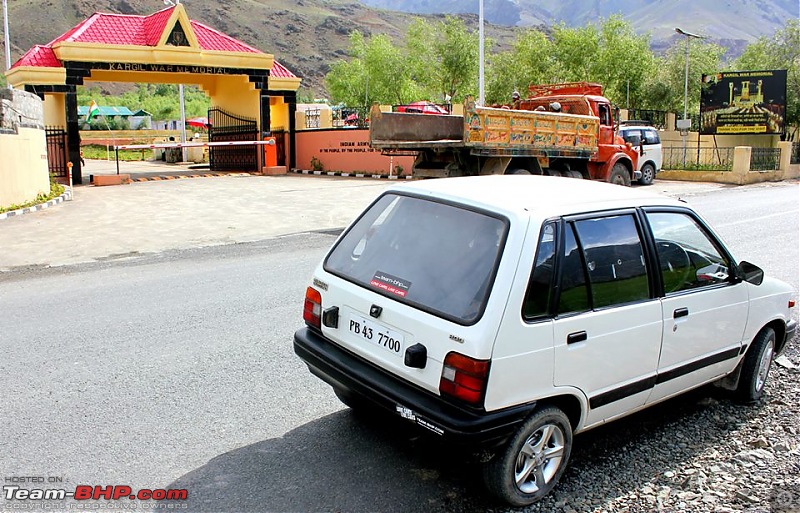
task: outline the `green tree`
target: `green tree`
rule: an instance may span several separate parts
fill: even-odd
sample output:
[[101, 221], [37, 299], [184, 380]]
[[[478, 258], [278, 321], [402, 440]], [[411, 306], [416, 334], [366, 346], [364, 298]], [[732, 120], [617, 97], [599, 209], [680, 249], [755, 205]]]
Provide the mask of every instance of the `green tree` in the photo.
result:
[[469, 31], [461, 19], [449, 16], [444, 20], [431, 24], [423, 19], [416, 20], [409, 26], [406, 37], [406, 54], [413, 81], [422, 87], [420, 92], [427, 100], [442, 101], [446, 96], [460, 103], [466, 95], [475, 94], [477, 89], [479, 48], [479, 40], [477, 34]]
[[[686, 38], [682, 37], [675, 40], [663, 56], [655, 59], [655, 72], [645, 81], [637, 107], [669, 111], [677, 113], [682, 117], [684, 105], [684, 90], [686, 71]], [[689, 62], [687, 111], [689, 115], [699, 114], [701, 75], [715, 73], [723, 69], [723, 56], [727, 50], [723, 46], [700, 39], [690, 39], [689, 44]]]
[[493, 55], [487, 67], [486, 88], [486, 104], [501, 103], [508, 103], [512, 92], [517, 89], [523, 98], [527, 96], [527, 85], [534, 83], [550, 83], [558, 80], [559, 72], [559, 65], [555, 55], [555, 48], [553, 42], [542, 32], [532, 29], [521, 32], [513, 44], [511, 50], [497, 53]]
[[417, 89], [408, 70], [408, 62], [400, 48], [386, 35], [378, 35], [367, 39], [358, 31], [350, 34], [350, 60], [341, 60], [333, 64], [331, 70], [326, 76], [326, 84], [334, 103], [343, 103], [349, 106], [367, 106], [374, 102], [390, 104], [395, 103], [407, 103], [413, 97]]
[[782, 69], [787, 69], [787, 84], [786, 113], [787, 139], [797, 139], [800, 128], [800, 20], [790, 19], [784, 29], [777, 31], [772, 38], [763, 37], [748, 46], [743, 53], [733, 64], [732, 69], [741, 71], [750, 70], [755, 71], [759, 70]]
[[620, 16], [616, 15], [601, 21], [599, 26], [592, 25], [576, 28], [567, 27], [563, 24], [554, 27], [551, 38], [536, 30], [526, 31], [517, 38], [510, 52], [501, 52], [493, 57], [487, 95], [487, 102], [507, 103], [513, 89], [520, 90], [523, 97], [528, 84], [536, 84], [581, 81], [597, 82], [604, 86], [604, 94], [613, 102], [623, 106], [635, 105], [640, 96], [646, 78], [655, 72], [655, 58], [649, 47], [649, 35], [640, 36], [635, 33], [631, 24]]

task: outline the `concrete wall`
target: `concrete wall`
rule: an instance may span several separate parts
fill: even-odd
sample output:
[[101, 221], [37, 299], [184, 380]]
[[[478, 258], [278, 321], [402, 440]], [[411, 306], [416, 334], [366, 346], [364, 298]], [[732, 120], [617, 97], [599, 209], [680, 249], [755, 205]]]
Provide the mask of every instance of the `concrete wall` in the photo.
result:
[[379, 150], [372, 149], [369, 145], [369, 130], [353, 128], [339, 128], [335, 129], [306, 130], [296, 132], [297, 168], [303, 170], [318, 170], [312, 163], [312, 159], [321, 164], [324, 171], [390, 175], [397, 175], [400, 171], [398, 166], [402, 167], [402, 174], [407, 175], [411, 173], [414, 157], [407, 156], [401, 157], [391, 157], [382, 155]]
[[790, 159], [792, 146], [792, 142], [777, 142], [781, 152], [779, 169], [770, 171], [750, 171], [752, 147], [748, 146], [736, 146], [734, 154], [732, 171], [716, 171], [670, 170], [661, 171], [657, 176], [662, 179], [686, 181], [725, 183], [739, 185], [771, 181], [779, 181], [800, 178], [800, 164], [790, 164]]
[[49, 194], [50, 187], [45, 130], [43, 126], [44, 116], [42, 102], [37, 96], [23, 91], [3, 89], [0, 93], [0, 157], [0, 208], [23, 204], [35, 200], [39, 194]]

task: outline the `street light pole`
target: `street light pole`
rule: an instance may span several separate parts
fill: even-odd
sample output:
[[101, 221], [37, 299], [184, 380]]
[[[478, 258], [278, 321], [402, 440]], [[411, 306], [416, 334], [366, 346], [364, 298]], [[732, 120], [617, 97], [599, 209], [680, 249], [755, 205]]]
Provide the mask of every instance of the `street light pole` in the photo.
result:
[[688, 131], [691, 126], [691, 122], [688, 118], [688, 83], [690, 39], [693, 38], [701, 39], [704, 37], [698, 35], [686, 32], [681, 29], [676, 27], [675, 32], [686, 37], [685, 68], [684, 106], [684, 110], [683, 119], [677, 124], [682, 133], [683, 143], [683, 156], [684, 168], [686, 163], [686, 152]]
[[484, 0], [479, 0], [479, 95], [478, 104], [482, 107], [485, 103], [484, 76], [484, 43], [485, 39], [484, 32]]
[[[8, 21], [7, 0], [3, 0], [2, 5], [3, 9], [4, 29], [4, 44], [5, 50], [6, 72], [10, 69], [11, 65], [10, 48], [10, 39], [9, 34]], [[11, 85], [7, 83], [7, 89], [12, 89]]]

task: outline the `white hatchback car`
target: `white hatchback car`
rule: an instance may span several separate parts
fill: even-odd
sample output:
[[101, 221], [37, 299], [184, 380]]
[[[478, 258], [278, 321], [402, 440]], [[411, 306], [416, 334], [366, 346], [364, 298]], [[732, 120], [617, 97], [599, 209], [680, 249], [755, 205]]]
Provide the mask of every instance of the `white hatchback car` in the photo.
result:
[[512, 505], [528, 505], [550, 492], [563, 472], [571, 452], [573, 435], [707, 383], [717, 382], [749, 402], [761, 397], [772, 360], [795, 334], [793, 290], [749, 263], [738, 263], [699, 215], [682, 202], [641, 191], [596, 182], [539, 176], [487, 176], [436, 180], [394, 186], [375, 200], [338, 239], [314, 273], [303, 307], [306, 326], [295, 333], [294, 349], [313, 373], [331, 385], [339, 398], [350, 407], [385, 408], [435, 436], [494, 454], [485, 467], [485, 482], [492, 492]]
[[645, 185], [651, 185], [657, 173], [661, 171], [663, 160], [663, 153], [662, 146], [658, 131], [652, 126], [645, 124], [647, 122], [635, 121], [627, 121], [622, 124], [618, 132], [625, 142], [630, 142], [634, 147], [638, 147], [640, 155], [638, 162], [638, 169], [641, 173], [638, 183]]

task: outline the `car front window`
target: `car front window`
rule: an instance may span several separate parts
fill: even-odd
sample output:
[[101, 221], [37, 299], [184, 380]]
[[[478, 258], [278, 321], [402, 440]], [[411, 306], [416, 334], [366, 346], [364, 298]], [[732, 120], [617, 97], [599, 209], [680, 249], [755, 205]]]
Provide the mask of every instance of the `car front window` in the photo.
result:
[[647, 217], [655, 240], [664, 289], [667, 294], [728, 282], [730, 273], [731, 264], [711, 237], [697, 221], [687, 214], [672, 212], [648, 212]]

